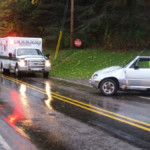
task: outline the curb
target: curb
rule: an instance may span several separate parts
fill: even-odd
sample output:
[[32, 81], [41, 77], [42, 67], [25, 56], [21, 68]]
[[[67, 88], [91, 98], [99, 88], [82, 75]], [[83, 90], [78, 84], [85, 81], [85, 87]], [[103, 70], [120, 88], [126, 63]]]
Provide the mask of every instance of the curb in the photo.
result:
[[89, 79], [69, 79], [65, 78], [53, 77], [52, 76], [49, 78], [54, 79], [67, 82], [79, 85], [87, 86], [88, 87], [92, 87], [92, 86], [91, 84], [90, 86]]

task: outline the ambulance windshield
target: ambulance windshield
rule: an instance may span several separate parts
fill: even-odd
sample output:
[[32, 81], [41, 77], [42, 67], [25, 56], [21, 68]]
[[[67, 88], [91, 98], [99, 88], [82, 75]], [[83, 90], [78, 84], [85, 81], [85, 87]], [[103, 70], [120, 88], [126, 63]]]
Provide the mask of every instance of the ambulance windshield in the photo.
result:
[[18, 49], [17, 52], [17, 56], [30, 55], [38, 55], [43, 56], [42, 52], [38, 49]]

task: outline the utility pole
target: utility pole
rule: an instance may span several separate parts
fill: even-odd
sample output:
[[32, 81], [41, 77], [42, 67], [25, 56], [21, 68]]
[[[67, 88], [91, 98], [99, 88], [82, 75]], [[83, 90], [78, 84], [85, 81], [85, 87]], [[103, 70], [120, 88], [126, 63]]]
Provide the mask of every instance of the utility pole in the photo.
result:
[[71, 7], [70, 14], [71, 12], [70, 25], [70, 49], [73, 49], [74, 45], [73, 42], [74, 28], [74, 0], [71, 0]]

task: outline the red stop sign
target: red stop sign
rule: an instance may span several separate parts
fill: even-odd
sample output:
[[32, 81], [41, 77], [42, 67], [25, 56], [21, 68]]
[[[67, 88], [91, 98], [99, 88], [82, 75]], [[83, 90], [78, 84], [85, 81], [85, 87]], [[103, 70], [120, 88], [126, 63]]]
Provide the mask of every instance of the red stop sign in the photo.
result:
[[74, 43], [76, 47], [80, 47], [82, 45], [82, 41], [80, 39], [76, 39], [74, 42]]

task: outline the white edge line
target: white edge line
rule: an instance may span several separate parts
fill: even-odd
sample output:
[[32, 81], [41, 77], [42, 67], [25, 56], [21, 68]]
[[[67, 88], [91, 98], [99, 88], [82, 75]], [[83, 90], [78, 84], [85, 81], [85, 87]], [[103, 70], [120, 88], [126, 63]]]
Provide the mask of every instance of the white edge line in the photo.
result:
[[4, 149], [8, 150], [12, 150], [9, 146], [8, 144], [0, 134], [0, 143]]
[[149, 97], [139, 96], [141, 98], [145, 99], [150, 100], [150, 98]]

